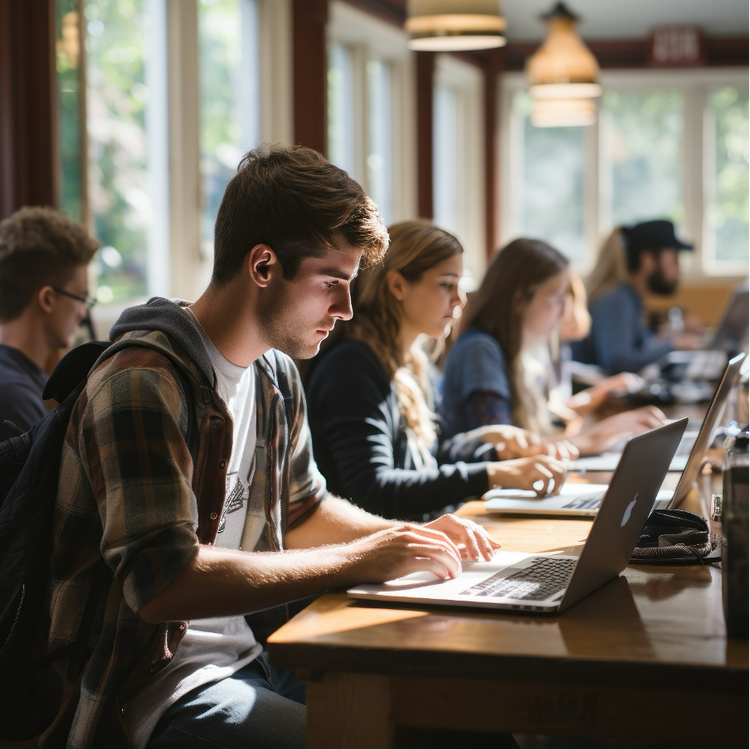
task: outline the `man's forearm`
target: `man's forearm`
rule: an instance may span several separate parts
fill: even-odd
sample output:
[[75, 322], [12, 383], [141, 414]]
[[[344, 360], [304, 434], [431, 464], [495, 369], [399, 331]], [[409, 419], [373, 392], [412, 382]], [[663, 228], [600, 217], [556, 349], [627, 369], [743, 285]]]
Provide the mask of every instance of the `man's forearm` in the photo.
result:
[[384, 529], [390, 528], [400, 523], [373, 515], [355, 506], [348, 501], [329, 494], [305, 521], [287, 533], [284, 545], [289, 549], [302, 549], [329, 544], [338, 544], [352, 541]]
[[275, 553], [248, 553], [201, 545], [196, 556], [159, 595], [141, 608], [139, 614], [148, 622], [159, 622], [247, 614], [355, 582], [347, 573], [352, 566], [352, 550], [339, 546]]

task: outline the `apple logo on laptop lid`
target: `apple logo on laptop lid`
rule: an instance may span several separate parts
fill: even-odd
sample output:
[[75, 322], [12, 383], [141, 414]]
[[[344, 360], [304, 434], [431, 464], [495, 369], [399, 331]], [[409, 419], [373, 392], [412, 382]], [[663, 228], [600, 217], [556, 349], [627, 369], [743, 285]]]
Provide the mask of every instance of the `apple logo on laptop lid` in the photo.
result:
[[637, 492], [633, 499], [628, 505], [625, 510], [620, 526], [623, 527], [627, 524], [630, 519], [633, 509], [636, 503], [639, 492], [638, 494]]

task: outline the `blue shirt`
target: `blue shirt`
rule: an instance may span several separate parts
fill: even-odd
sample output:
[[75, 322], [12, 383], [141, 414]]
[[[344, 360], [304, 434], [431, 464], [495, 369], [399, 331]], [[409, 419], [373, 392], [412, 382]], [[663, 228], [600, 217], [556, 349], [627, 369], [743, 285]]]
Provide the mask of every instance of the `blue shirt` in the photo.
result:
[[467, 404], [470, 396], [477, 391], [496, 393], [510, 403], [511, 394], [505, 357], [499, 343], [489, 334], [479, 331], [469, 331], [460, 336], [451, 350], [445, 364], [445, 372], [442, 387], [442, 402], [440, 411], [443, 427], [443, 435], [447, 437], [470, 430], [477, 425], [469, 424]]
[[7, 431], [2, 422], [9, 420], [21, 429], [26, 430], [46, 415], [48, 410], [42, 398], [42, 394], [48, 378], [45, 372], [23, 352], [11, 346], [0, 344], [0, 440], [7, 439], [16, 433]]
[[590, 309], [592, 320], [591, 332], [587, 338], [573, 344], [573, 356], [575, 360], [588, 364], [597, 364], [612, 375], [621, 372], [636, 372], [674, 349], [671, 342], [658, 340], [643, 322], [643, 307], [641, 298], [630, 282], [623, 282], [600, 297]]

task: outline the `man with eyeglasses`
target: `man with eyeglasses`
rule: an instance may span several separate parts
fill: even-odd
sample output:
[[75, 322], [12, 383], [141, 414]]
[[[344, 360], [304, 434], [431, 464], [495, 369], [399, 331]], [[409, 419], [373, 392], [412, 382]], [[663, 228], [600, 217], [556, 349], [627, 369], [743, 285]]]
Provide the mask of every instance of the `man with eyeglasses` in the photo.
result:
[[77, 327], [87, 315], [94, 302], [88, 295], [87, 266], [99, 246], [99, 242], [88, 234], [85, 228], [52, 208], [26, 207], [0, 222], [0, 440], [13, 435], [4, 425], [6, 419], [25, 431], [48, 412], [41, 396], [48, 376], [44, 368], [54, 351], [71, 346]]

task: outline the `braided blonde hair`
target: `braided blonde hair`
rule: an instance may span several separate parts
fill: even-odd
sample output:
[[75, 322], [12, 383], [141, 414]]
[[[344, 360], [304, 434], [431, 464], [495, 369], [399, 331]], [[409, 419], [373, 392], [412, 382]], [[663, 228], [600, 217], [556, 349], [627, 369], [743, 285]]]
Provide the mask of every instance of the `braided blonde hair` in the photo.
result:
[[408, 283], [418, 282], [424, 272], [447, 259], [463, 252], [462, 246], [454, 236], [424, 221], [406, 221], [389, 227], [390, 245], [383, 262], [364, 272], [356, 281], [353, 296], [354, 319], [351, 325], [351, 335], [369, 345], [395, 385], [402, 414], [417, 440], [421, 452], [426, 456], [436, 439], [437, 433], [429, 374], [429, 360], [417, 341], [412, 347], [409, 361], [405, 361], [400, 345], [400, 334], [404, 319], [403, 307], [388, 288], [387, 277], [390, 271], [397, 270]]

